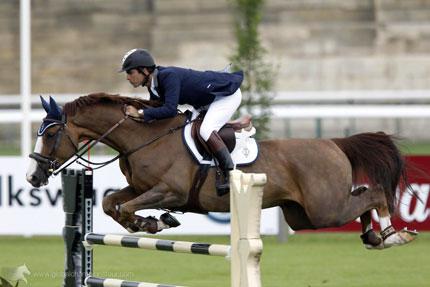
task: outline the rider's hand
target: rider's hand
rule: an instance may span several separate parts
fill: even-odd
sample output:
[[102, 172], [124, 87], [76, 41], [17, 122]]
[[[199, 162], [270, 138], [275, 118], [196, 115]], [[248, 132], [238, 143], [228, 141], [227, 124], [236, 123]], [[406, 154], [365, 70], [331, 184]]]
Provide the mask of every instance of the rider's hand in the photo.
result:
[[126, 108], [126, 112], [125, 110], [126, 115], [133, 117], [134, 117], [138, 118], [139, 116], [138, 110], [133, 106], [129, 105]]

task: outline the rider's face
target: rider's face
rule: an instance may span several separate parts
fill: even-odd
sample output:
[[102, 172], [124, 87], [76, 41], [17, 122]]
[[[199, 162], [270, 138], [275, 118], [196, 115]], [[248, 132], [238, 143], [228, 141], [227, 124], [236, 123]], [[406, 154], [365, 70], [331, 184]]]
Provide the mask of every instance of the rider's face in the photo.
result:
[[145, 75], [137, 71], [139, 70], [136, 69], [132, 69], [127, 71], [127, 79], [134, 88], [141, 86], [144, 81], [145, 81], [146, 77]]

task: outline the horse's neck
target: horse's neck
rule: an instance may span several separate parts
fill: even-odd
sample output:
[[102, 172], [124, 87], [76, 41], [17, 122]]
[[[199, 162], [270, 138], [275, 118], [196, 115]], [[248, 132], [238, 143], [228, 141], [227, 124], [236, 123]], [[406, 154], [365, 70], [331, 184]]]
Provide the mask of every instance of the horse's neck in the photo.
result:
[[[114, 109], [109, 107], [97, 106], [79, 110], [70, 120], [78, 127], [78, 134], [79, 140], [87, 139], [98, 140], [124, 118], [124, 114], [118, 109]], [[127, 136], [121, 131], [126, 124], [127, 121], [123, 121], [119, 126], [115, 128], [103, 139], [101, 141], [118, 151], [122, 151], [127, 148]]]
[[[132, 119], [128, 119], [121, 123], [121, 125], [115, 128], [102, 142], [120, 152], [125, 152], [132, 149], [146, 141], [153, 139], [158, 136], [169, 133], [169, 130], [173, 128], [178, 127], [183, 124], [185, 119], [184, 116], [177, 116], [177, 117], [169, 119], [155, 121], [151, 123], [144, 123], [133, 121]], [[81, 129], [79, 139], [88, 138], [96, 140], [118, 123], [124, 118], [124, 114], [119, 110], [108, 108], [98, 108], [96, 109], [88, 109], [81, 113], [76, 115], [73, 120]], [[160, 142], [165, 139], [160, 138]]]

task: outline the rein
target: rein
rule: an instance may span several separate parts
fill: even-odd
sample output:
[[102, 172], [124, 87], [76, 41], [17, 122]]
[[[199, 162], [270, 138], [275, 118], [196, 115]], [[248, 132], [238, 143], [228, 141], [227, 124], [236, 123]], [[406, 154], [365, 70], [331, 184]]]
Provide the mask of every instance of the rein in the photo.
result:
[[[68, 137], [69, 139], [75, 147], [76, 151], [63, 165], [59, 165], [57, 160], [50, 157], [46, 157], [39, 154], [34, 153], [29, 156], [42, 164], [50, 164], [49, 173], [55, 176], [75, 162], [79, 164], [83, 165], [79, 160], [92, 165], [99, 165], [95, 168], [93, 170], [101, 168], [113, 162], [122, 157], [126, 158], [132, 154], [145, 147], [168, 135], [172, 134], [177, 131], [183, 128], [194, 121], [188, 118], [184, 123], [178, 126], [169, 129], [164, 133], [163, 133], [124, 153], [120, 153], [113, 158], [104, 162], [92, 162], [82, 157], [87, 152], [98, 143], [105, 138], [125, 121], [129, 118], [136, 120], [136, 119], [126, 114], [124, 117], [109, 129], [101, 136], [97, 140], [93, 140], [78, 149], [69, 136]], [[66, 123], [61, 123], [65, 128]], [[69, 161], [72, 157], [76, 157], [73, 160]]]
[[[114, 125], [103, 134], [97, 140], [91, 141], [87, 144], [83, 145], [81, 148], [77, 148], [75, 144], [72, 142], [76, 149], [76, 151], [69, 159], [75, 156], [73, 160], [67, 163], [62, 165], [56, 170], [51, 173], [55, 176], [56, 175], [69, 166], [75, 162], [76, 162], [82, 165], [78, 160], [81, 160], [89, 164], [100, 165], [92, 170], [98, 169], [107, 165], [113, 162], [121, 156], [120, 154], [112, 159], [101, 163], [92, 162], [82, 157], [82, 156], [98, 143], [105, 138], [125, 121], [125, 120], [130, 117], [126, 114], [123, 118]], [[70, 137], [69, 138], [71, 141]]]
[[193, 122], [195, 120], [186, 120], [184, 124], [171, 128], [168, 129], [167, 132], [166, 132], [151, 139], [146, 142], [127, 152], [122, 155], [125, 157], [127, 157], [139, 150], [151, 144], [165, 136], [172, 134], [176, 131], [181, 129], [185, 127], [187, 125]]

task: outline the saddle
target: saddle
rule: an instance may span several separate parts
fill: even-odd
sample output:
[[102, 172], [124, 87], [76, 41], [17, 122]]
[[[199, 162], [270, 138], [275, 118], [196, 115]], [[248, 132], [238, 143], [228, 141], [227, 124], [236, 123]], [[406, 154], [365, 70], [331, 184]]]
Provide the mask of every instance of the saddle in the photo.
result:
[[[184, 206], [174, 209], [180, 211], [193, 211], [199, 213], [208, 213], [200, 204], [199, 199], [200, 190], [206, 179], [213, 160], [212, 154], [207, 145], [200, 135], [200, 128], [205, 114], [200, 113], [193, 120], [193, 124], [184, 128], [183, 137], [184, 142], [194, 159], [200, 163], [199, 168], [194, 176], [187, 203]], [[241, 155], [246, 155], [245, 157], [239, 158], [237, 163], [243, 165], [251, 164], [256, 158], [258, 154], [258, 148], [254, 139], [249, 137], [256, 132], [251, 123], [251, 116], [247, 115], [237, 120], [231, 121], [224, 125], [218, 132], [218, 133], [226, 145], [233, 158], [235, 157], [235, 153]], [[188, 112], [189, 119], [192, 119], [192, 112]], [[247, 157], [252, 149], [252, 156]], [[246, 149], [246, 153], [242, 152]], [[237, 143], [235, 138], [238, 138]]]
[[[236, 120], [227, 123], [217, 132], [222, 139], [231, 154], [234, 149], [236, 145], [236, 138], [235, 133], [241, 132], [242, 130], [249, 131], [252, 129], [252, 117], [249, 115], [245, 115], [240, 118]], [[200, 134], [200, 130], [203, 119], [204, 119], [205, 113], [201, 113], [194, 121], [191, 130], [191, 135], [195, 143], [197, 149], [202, 156], [206, 159], [211, 159], [212, 157], [211, 152], [207, 145], [203, 139]]]

